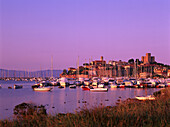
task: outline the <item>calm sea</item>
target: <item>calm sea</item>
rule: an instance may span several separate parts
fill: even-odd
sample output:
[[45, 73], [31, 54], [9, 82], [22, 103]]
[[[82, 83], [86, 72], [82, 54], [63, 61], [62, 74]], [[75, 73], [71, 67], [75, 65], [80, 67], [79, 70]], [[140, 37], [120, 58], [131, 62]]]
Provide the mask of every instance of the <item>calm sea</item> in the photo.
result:
[[[133, 98], [136, 96], [141, 96], [153, 94], [153, 92], [160, 90], [161, 89], [155, 88], [144, 89], [130, 88], [121, 88], [109, 89], [108, 92], [97, 92], [83, 91], [79, 86], [75, 89], [66, 88], [60, 89], [57, 87], [53, 87], [53, 90], [50, 92], [37, 92], [32, 90], [31, 85], [35, 85], [35, 82], [13, 81], [0, 81], [0, 83], [2, 87], [0, 90], [0, 119], [11, 118], [12, 118], [13, 114], [13, 110], [15, 106], [24, 102], [28, 102], [33, 103], [39, 105], [46, 105], [46, 110], [47, 108], [48, 113], [52, 114], [57, 113], [66, 113], [70, 112], [73, 113], [81, 108], [85, 107], [89, 108], [94, 106], [101, 105], [101, 104], [107, 106], [114, 106], [117, 101], [121, 97], [122, 101], [128, 98]], [[8, 89], [9, 86], [13, 87], [14, 84], [20, 85], [24, 85], [22, 89]]]

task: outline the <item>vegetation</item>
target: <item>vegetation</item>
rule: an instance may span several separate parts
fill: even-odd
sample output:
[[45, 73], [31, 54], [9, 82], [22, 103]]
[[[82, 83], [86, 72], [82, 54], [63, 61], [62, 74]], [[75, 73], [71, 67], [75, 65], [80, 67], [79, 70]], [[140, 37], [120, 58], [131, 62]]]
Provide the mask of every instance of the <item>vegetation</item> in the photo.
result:
[[35, 113], [31, 114], [27, 113], [25, 116], [27, 117], [19, 117], [15, 119], [11, 120], [1, 120], [0, 122], [0, 126], [12, 127], [25, 126], [30, 127], [34, 126], [34, 127], [38, 126], [45, 127], [58, 126], [71, 127], [75, 126], [79, 127], [81, 126], [85, 127], [90, 126], [98, 127], [113, 126], [136, 126], [144, 126], [148, 127], [152, 126], [157, 127], [161, 127], [170, 126], [170, 88], [167, 88], [153, 94], [158, 98], [154, 101], [138, 101], [133, 99], [129, 99], [123, 102], [118, 102], [120, 103], [116, 106], [112, 107], [111, 106], [105, 107], [101, 105], [101, 106], [90, 109], [83, 109], [79, 112], [77, 112], [74, 114], [69, 113], [65, 114], [56, 114], [55, 116], [47, 115], [43, 114], [45, 113]]
[[130, 59], [129, 58], [128, 63], [133, 64], [134, 64], [134, 59]]
[[67, 70], [65, 68], [62, 73], [62, 75], [67, 75]]
[[40, 115], [47, 115], [46, 111], [45, 106], [42, 105], [38, 106], [34, 104], [30, 103], [31, 104], [27, 103], [22, 103], [20, 104], [15, 106], [14, 111], [13, 109], [14, 112], [13, 113], [15, 116], [16, 117], [19, 119], [21, 119], [25, 118], [29, 116], [31, 116], [35, 114]]

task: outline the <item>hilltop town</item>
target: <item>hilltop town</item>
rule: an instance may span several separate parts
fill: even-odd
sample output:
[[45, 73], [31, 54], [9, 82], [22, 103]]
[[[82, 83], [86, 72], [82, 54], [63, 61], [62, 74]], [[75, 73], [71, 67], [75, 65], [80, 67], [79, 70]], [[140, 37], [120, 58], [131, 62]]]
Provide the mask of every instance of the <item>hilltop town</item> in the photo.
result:
[[165, 65], [161, 63], [157, 63], [155, 60], [155, 56], [151, 56], [151, 53], [146, 53], [146, 56], [142, 56], [141, 58], [141, 62], [139, 59], [133, 60], [135, 59], [129, 59], [127, 62], [119, 60], [120, 61], [116, 61], [110, 60], [107, 64], [103, 57], [102, 55], [100, 59], [101, 60], [96, 60], [88, 62], [90, 63], [85, 63], [81, 66], [76, 67], [78, 68], [74, 68], [72, 67], [68, 68], [68, 72], [65, 68], [63, 71], [60, 75], [60, 77], [74, 78], [78, 78], [83, 77], [83, 78], [102, 77], [113, 77], [111, 78], [118, 77], [126, 77], [131, 78], [129, 77], [138, 78], [152, 78], [157, 77], [162, 78], [166, 78], [170, 77], [170, 67], [169, 65]]

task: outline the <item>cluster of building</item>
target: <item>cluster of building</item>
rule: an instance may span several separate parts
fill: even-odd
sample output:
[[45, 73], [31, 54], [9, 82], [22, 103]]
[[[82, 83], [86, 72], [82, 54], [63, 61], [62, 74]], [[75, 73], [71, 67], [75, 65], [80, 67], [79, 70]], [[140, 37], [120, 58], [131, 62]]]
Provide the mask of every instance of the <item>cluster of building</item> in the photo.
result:
[[152, 77], [150, 78], [159, 77], [165, 78], [170, 77], [170, 66], [159, 63], [156, 62], [154, 56], [151, 56], [151, 53], [146, 53], [146, 56], [142, 56], [141, 58], [141, 62], [139, 59], [133, 60], [135, 59], [129, 59], [128, 62], [123, 61], [119, 60], [120, 61], [116, 61], [110, 60], [107, 64], [106, 62], [103, 58], [103, 56], [101, 56], [100, 60], [98, 60], [92, 61], [88, 63], [84, 63], [83, 66], [79, 66], [76, 68], [68, 68], [68, 70], [63, 70], [63, 71], [60, 75], [60, 77], [74, 78], [78, 78], [83, 77], [83, 78], [102, 77], [110, 77], [115, 78], [115, 77], [140, 78], [147, 78]]

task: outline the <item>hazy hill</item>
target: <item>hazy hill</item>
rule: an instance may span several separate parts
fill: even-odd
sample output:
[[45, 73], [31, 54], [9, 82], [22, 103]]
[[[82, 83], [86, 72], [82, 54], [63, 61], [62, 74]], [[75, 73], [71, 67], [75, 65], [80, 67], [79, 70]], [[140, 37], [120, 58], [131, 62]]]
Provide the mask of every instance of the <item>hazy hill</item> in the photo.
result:
[[27, 72], [29, 71], [24, 71], [12, 70], [0, 69], [0, 77], [51, 77], [52, 75], [52, 71], [53, 73], [53, 77], [59, 77], [59, 76], [62, 72], [62, 70], [52, 70], [54, 71], [48, 70], [37, 71], [33, 71]]

